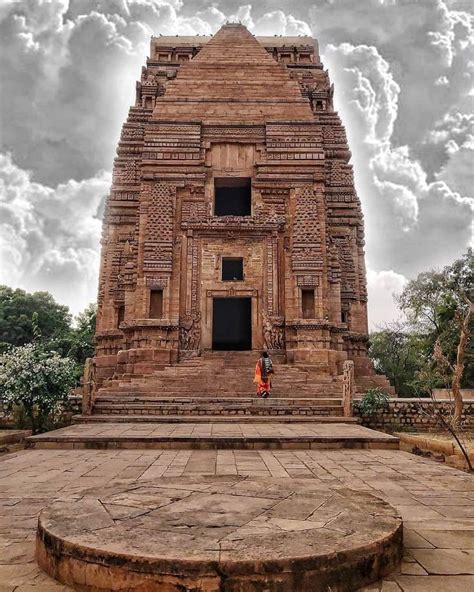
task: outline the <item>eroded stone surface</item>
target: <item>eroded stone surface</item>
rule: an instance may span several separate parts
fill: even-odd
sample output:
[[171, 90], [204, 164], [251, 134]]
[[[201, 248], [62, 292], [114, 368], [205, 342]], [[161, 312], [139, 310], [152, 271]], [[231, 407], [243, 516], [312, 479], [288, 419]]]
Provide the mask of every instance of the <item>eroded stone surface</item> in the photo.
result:
[[132, 586], [145, 586], [143, 590], [189, 590], [242, 592], [258, 590], [264, 585], [276, 591], [333, 590], [348, 591], [375, 580], [393, 570], [400, 560], [402, 531], [401, 519], [390, 505], [367, 493], [344, 489], [330, 489], [311, 480], [264, 479], [256, 481], [235, 477], [165, 479], [151, 482], [117, 484], [97, 490], [89, 490], [79, 501], [57, 502], [41, 514], [38, 528], [37, 557], [41, 567], [62, 582], [71, 585], [80, 584], [83, 590], [127, 590]]
[[[137, 484], [165, 477], [223, 476], [240, 475], [255, 478], [311, 479], [318, 487], [345, 488], [369, 492], [387, 501], [396, 508], [427, 507], [436, 512], [445, 501], [462, 506], [474, 503], [474, 479], [468, 474], [422, 457], [392, 450], [296, 450], [280, 451], [212, 450], [208, 451], [170, 450], [31, 450], [0, 456], [0, 592], [61, 592], [72, 589], [55, 581], [39, 569], [34, 557], [34, 545], [39, 511], [47, 507], [56, 499], [78, 499], [85, 488], [102, 487], [118, 479]], [[415, 549], [469, 548], [469, 533], [474, 533], [474, 518], [453, 519], [437, 513], [437, 517], [426, 521], [421, 512], [404, 525], [404, 544], [406, 557]], [[474, 575], [402, 575], [396, 570], [383, 581], [366, 588], [372, 592], [420, 592], [442, 592], [470, 590], [474, 584]]]

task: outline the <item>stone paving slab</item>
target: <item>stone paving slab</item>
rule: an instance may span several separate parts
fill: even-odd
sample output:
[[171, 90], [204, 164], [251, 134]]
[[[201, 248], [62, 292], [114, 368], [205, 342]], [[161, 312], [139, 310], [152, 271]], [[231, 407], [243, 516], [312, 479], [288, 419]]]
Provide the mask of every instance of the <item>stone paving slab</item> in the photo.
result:
[[[432, 575], [427, 559], [423, 557], [424, 567], [412, 554], [413, 550], [420, 549], [439, 551], [454, 549], [472, 551], [473, 517], [451, 518], [444, 515], [442, 500], [451, 500], [451, 507], [465, 507], [465, 503], [474, 505], [474, 477], [459, 470], [405, 452], [390, 450], [207, 450], [28, 450], [0, 456], [0, 592], [64, 592], [71, 589], [57, 584], [39, 569], [34, 560], [34, 541], [39, 512], [57, 499], [78, 499], [85, 488], [103, 487], [118, 482], [138, 485], [146, 481], [158, 481], [162, 477], [178, 477], [243, 475], [255, 479], [275, 477], [290, 480], [313, 479], [315, 488], [347, 488], [371, 493], [385, 500], [402, 513], [412, 509], [410, 519], [404, 521], [405, 562], [418, 564], [428, 575], [393, 574], [369, 590], [405, 592], [462, 592], [474, 589], [474, 576], [451, 573], [447, 575]], [[430, 519], [424, 518], [423, 508], [433, 513]]]
[[329, 589], [339, 592], [351, 592], [362, 584], [376, 581], [399, 566], [402, 554], [402, 522], [395, 509], [380, 499], [365, 492], [317, 487], [314, 479], [264, 479], [254, 480], [239, 476], [225, 477], [163, 478], [156, 481], [122, 484], [87, 491], [80, 500], [58, 501], [41, 513], [38, 524], [37, 557], [40, 565], [52, 576], [64, 583], [81, 586], [81, 590], [113, 590], [136, 589], [179, 591], [190, 590], [256, 592], [266, 589], [323, 592]]
[[212, 448], [247, 448], [251, 449], [268, 448], [341, 448], [345, 447], [362, 448], [378, 448], [387, 447], [398, 448], [399, 438], [354, 424], [330, 424], [299, 423], [295, 424], [275, 423], [271, 424], [261, 423], [211, 423], [207, 424], [195, 423], [171, 424], [144, 423], [90, 424], [72, 425], [62, 429], [30, 437], [27, 441], [29, 445], [34, 447], [105, 448], [173, 448], [186, 447], [207, 449]]
[[26, 437], [31, 436], [31, 430], [17, 430], [13, 429], [3, 430], [0, 429], [0, 448], [4, 445], [19, 443], [24, 441]]

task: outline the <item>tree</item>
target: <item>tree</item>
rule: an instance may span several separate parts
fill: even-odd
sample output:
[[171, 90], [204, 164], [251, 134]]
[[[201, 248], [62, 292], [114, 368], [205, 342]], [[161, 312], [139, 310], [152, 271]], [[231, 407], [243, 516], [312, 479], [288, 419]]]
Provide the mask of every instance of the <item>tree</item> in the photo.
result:
[[417, 378], [431, 371], [432, 382], [431, 388], [445, 388], [446, 381], [434, 367], [436, 361], [434, 355], [437, 343], [451, 368], [449, 386], [456, 394], [459, 409], [459, 394], [461, 388], [474, 388], [474, 364], [470, 363], [474, 358], [474, 345], [472, 337], [474, 326], [474, 314], [469, 313], [473, 300], [474, 272], [474, 257], [473, 252], [470, 248], [464, 255], [442, 270], [433, 270], [421, 273], [407, 284], [398, 300], [399, 307], [406, 315], [406, 322], [391, 324], [372, 334], [369, 352], [373, 360], [376, 371], [386, 374], [401, 396], [429, 396], [430, 390], [425, 381]]
[[386, 375], [395, 389], [398, 395], [405, 397], [415, 396], [415, 389], [413, 383], [420, 364], [420, 355], [423, 355], [423, 341], [416, 333], [412, 333], [407, 325], [399, 322], [395, 322], [370, 335], [369, 354], [373, 361], [375, 370], [379, 373]]
[[70, 390], [75, 383], [76, 375], [74, 362], [69, 358], [60, 356], [57, 352], [50, 351], [41, 343], [35, 342], [23, 346], [13, 347], [0, 356], [0, 397], [10, 410], [14, 406], [21, 406], [29, 419], [34, 433], [44, 430], [47, 422], [51, 420], [62, 408], [66, 404]]
[[[449, 363], [454, 366], [458, 356], [458, 347], [460, 339], [460, 327], [462, 323], [461, 319], [467, 319], [465, 330], [465, 340], [462, 346], [464, 350], [463, 357], [468, 361], [474, 359], [474, 345], [472, 339], [472, 332], [474, 328], [474, 318], [468, 314], [474, 298], [474, 255], [471, 248], [464, 255], [449, 266], [440, 271], [434, 270], [422, 273], [408, 283], [399, 298], [399, 304], [402, 311], [406, 314], [413, 333], [417, 333], [424, 342], [424, 357], [430, 357], [434, 352], [435, 344], [438, 342]], [[474, 386], [474, 365], [466, 363], [466, 370], [462, 375], [461, 386], [468, 388]]]
[[90, 303], [76, 318], [76, 326], [72, 331], [72, 337], [69, 355], [75, 359], [82, 367], [86, 359], [94, 355], [94, 338], [96, 327], [96, 317], [97, 307], [95, 303]]
[[33, 315], [36, 314], [36, 323], [43, 340], [58, 339], [63, 338], [69, 334], [72, 318], [67, 307], [56, 303], [51, 294], [44, 292], [36, 292], [31, 294], [19, 289], [13, 289], [6, 286], [0, 286], [0, 352], [6, 350], [9, 345], [20, 346], [32, 342], [34, 338]]

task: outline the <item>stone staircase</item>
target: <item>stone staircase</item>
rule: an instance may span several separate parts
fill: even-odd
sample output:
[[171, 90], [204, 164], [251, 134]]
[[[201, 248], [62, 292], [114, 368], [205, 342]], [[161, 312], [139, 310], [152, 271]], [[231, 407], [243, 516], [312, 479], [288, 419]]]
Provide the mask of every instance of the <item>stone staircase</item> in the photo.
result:
[[256, 352], [209, 352], [201, 357], [181, 362], [173, 366], [166, 366], [146, 376], [125, 376], [107, 381], [97, 393], [92, 415], [76, 417], [76, 422], [119, 422], [230, 421], [276, 420], [281, 421], [301, 420], [318, 421], [325, 418], [329, 421], [343, 419], [342, 396], [342, 376], [322, 376], [318, 366], [299, 367], [286, 364], [284, 360], [274, 359], [275, 372], [271, 397], [267, 400], [256, 397], [253, 381], [254, 369], [257, 356]]

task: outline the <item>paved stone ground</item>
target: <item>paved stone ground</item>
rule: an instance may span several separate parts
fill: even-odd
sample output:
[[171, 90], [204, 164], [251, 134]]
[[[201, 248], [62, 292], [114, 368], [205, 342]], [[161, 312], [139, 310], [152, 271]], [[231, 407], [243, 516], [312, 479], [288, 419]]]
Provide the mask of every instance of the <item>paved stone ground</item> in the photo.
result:
[[180, 450], [29, 450], [0, 456], [0, 592], [55, 592], [69, 589], [55, 583], [37, 568], [33, 558], [35, 531], [38, 513], [54, 499], [74, 495], [85, 488], [105, 485], [116, 479], [132, 483], [167, 477], [207, 475], [246, 475], [254, 477], [314, 478], [319, 484], [368, 491], [381, 497], [398, 509], [404, 519], [406, 557], [400, 571], [379, 585], [366, 588], [365, 592], [380, 590], [387, 592], [462, 592], [474, 589], [474, 479], [466, 473], [404, 452], [388, 450], [314, 450], [276, 451], [216, 450], [202, 451]]
[[221, 423], [182, 423], [174, 424], [152, 423], [111, 423], [74, 425], [28, 438], [31, 442], [45, 447], [49, 445], [53, 447], [54, 443], [78, 448], [94, 442], [110, 447], [121, 446], [125, 447], [131, 442], [138, 442], [137, 448], [159, 442], [170, 448], [178, 442], [191, 442], [197, 445], [219, 448], [219, 443], [230, 445], [238, 442], [245, 445], [247, 439], [250, 447], [264, 447], [266, 443], [272, 442], [283, 446], [300, 444], [302, 448], [309, 448], [313, 444], [318, 447], [328, 443], [335, 445], [363, 443], [377, 447], [390, 446], [398, 448], [398, 439], [388, 434], [369, 429], [356, 424], [276, 423], [240, 423], [237, 416], [235, 422]]

